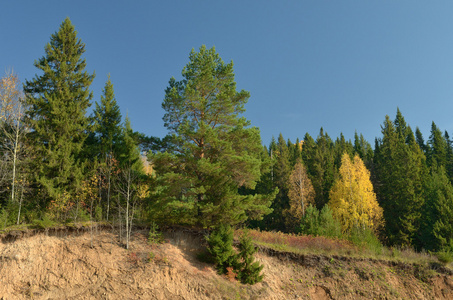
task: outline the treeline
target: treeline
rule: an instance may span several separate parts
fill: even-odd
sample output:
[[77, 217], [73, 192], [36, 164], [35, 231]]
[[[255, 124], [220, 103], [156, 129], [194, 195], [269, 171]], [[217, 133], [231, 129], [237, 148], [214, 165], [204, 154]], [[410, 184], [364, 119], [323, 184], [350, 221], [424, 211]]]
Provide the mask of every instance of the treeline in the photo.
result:
[[259, 265], [252, 266], [250, 241], [244, 236], [241, 257], [232, 249], [232, 226], [246, 226], [286, 232], [333, 236], [367, 236], [392, 246], [404, 246], [437, 251], [453, 251], [453, 145], [447, 132], [443, 132], [433, 123], [430, 136], [426, 142], [418, 128], [413, 132], [398, 109], [394, 121], [387, 116], [382, 126], [382, 136], [375, 141], [374, 147], [356, 132], [353, 142], [341, 136], [333, 140], [322, 128], [316, 139], [307, 134], [299, 141], [285, 140], [282, 134], [267, 147], [262, 146], [259, 130], [242, 116], [250, 94], [245, 90], [237, 91], [232, 62], [225, 64], [214, 48], [201, 47], [199, 51], [191, 50], [188, 64], [182, 69], [182, 80], [170, 79], [162, 105], [165, 112], [163, 120], [169, 134], [162, 139], [134, 132], [127, 117], [123, 119], [115, 98], [113, 82], [108, 78], [101, 96], [90, 116], [86, 113], [93, 99], [90, 89], [94, 76], [86, 71], [86, 63], [82, 56], [85, 49], [70, 20], [66, 19], [45, 47], [45, 55], [34, 62], [39, 74], [21, 86], [16, 75], [11, 73], [2, 78], [0, 89], [1, 160], [0, 165], [0, 227], [24, 223], [99, 221], [115, 222], [125, 229], [120, 232], [128, 243], [133, 222], [140, 221], [197, 226], [215, 230], [210, 240], [212, 252], [223, 273], [229, 268], [240, 274], [253, 273], [255, 280], [259, 280]]
[[[398, 108], [394, 121], [387, 115], [382, 126], [382, 136], [376, 139], [374, 148], [364, 139], [363, 135], [355, 133], [354, 141], [346, 140], [342, 134], [334, 140], [321, 128], [319, 135], [315, 139], [306, 133], [302, 141], [285, 140], [281, 133], [276, 142], [273, 138], [269, 146], [265, 148], [265, 154], [274, 161], [271, 172], [263, 175], [257, 189], [265, 193], [277, 187], [279, 191], [272, 204], [273, 212], [269, 214], [261, 221], [249, 224], [265, 230], [279, 230], [289, 232], [300, 232], [304, 227], [305, 219], [313, 217], [313, 208], [318, 215], [327, 205], [327, 211], [334, 210], [331, 214], [335, 215], [335, 210], [332, 206], [335, 202], [334, 185], [342, 179], [341, 168], [344, 163], [341, 159], [345, 153], [351, 159], [355, 156], [363, 162], [369, 172], [368, 178], [376, 195], [377, 202], [382, 209], [383, 215], [382, 222], [373, 225], [373, 231], [383, 243], [393, 246], [413, 247], [420, 249], [453, 251], [453, 145], [447, 131], [442, 132], [433, 121], [429, 138], [425, 141], [418, 127], [414, 133]], [[310, 201], [308, 187], [305, 197], [305, 206], [314, 205], [307, 215], [301, 216], [303, 226], [292, 224], [288, 212], [296, 213], [298, 203], [291, 205], [291, 176], [299, 167], [296, 161], [301, 161], [313, 190], [314, 198]], [[360, 213], [356, 214], [350, 209], [349, 221], [360, 218]], [[350, 201], [355, 197], [345, 195], [341, 201]], [[367, 189], [364, 181], [361, 188]], [[343, 220], [339, 223], [346, 224], [348, 220]], [[374, 203], [371, 196], [369, 203]], [[358, 204], [359, 200], [351, 201]]]

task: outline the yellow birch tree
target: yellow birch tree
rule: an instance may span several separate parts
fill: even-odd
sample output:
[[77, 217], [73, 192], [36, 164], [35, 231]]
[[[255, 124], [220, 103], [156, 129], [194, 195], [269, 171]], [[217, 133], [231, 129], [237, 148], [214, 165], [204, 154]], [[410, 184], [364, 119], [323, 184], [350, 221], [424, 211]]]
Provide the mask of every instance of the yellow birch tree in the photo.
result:
[[299, 158], [290, 175], [289, 182], [289, 189], [288, 193], [290, 208], [285, 211], [286, 223], [289, 228], [293, 228], [296, 226], [300, 225], [301, 220], [305, 213], [306, 208], [310, 203], [314, 205], [314, 199], [315, 193], [311, 181], [308, 177], [306, 169]]
[[382, 222], [383, 212], [377, 201], [370, 178], [370, 173], [366, 168], [363, 162], [357, 154], [352, 162], [347, 152], [342, 157], [340, 171], [339, 169], [340, 177], [335, 183], [330, 192], [330, 196], [329, 207], [332, 209], [334, 217], [341, 222], [343, 232], [349, 231], [353, 228], [369, 228], [375, 231]]

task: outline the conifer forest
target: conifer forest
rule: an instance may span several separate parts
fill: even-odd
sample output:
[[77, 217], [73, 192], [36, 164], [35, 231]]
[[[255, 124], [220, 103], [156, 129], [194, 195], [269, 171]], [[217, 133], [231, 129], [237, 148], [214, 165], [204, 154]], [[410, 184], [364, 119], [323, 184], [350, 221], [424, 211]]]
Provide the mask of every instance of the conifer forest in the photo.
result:
[[67, 17], [44, 46], [44, 56], [35, 59], [36, 75], [21, 82], [15, 72], [7, 72], [0, 80], [0, 133], [2, 137], [0, 171], [0, 229], [15, 225], [28, 224], [45, 227], [51, 224], [64, 224], [80, 222], [99, 222], [121, 227], [126, 248], [135, 225], [141, 225], [153, 228], [177, 225], [208, 230], [207, 244], [218, 272], [226, 274], [232, 267], [241, 282], [251, 284], [262, 280], [261, 267], [252, 257], [255, 250], [248, 234], [243, 235], [235, 251], [233, 247], [233, 229], [242, 228], [361, 241], [386, 246], [453, 254], [453, 143], [449, 133], [432, 122], [430, 135], [424, 137], [419, 129], [406, 123], [403, 113], [396, 106], [392, 116], [382, 116], [381, 133], [374, 141], [368, 141], [357, 131], [351, 141], [342, 136], [332, 138], [321, 128], [317, 137], [301, 131], [301, 139], [290, 141], [281, 133], [270, 141], [262, 141], [259, 129], [243, 116], [250, 96], [249, 92], [237, 89], [232, 62], [224, 62], [215, 48], [188, 49], [188, 60], [181, 73], [169, 79], [162, 102], [165, 113], [162, 118], [168, 133], [163, 139], [134, 131], [129, 119], [116, 103], [114, 83], [108, 76], [100, 99], [94, 99], [90, 86], [95, 76], [86, 71], [85, 45], [78, 37], [74, 26]]

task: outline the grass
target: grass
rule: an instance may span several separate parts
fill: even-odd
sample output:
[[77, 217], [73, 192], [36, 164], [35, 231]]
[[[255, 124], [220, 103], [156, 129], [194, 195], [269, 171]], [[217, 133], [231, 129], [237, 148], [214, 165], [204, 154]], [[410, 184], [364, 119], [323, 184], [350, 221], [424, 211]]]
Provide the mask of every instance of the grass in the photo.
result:
[[[249, 233], [254, 243], [259, 246], [263, 246], [277, 251], [281, 251], [304, 255], [312, 254], [313, 255], [334, 255], [351, 257], [356, 258], [364, 258], [413, 264], [426, 265], [439, 262], [437, 257], [428, 253], [420, 252], [416, 252], [410, 249], [405, 249], [381, 247], [377, 247], [374, 245], [368, 246], [366, 245], [358, 246], [347, 240], [322, 237], [315, 237], [308, 235], [303, 235], [287, 234], [280, 232], [273, 232], [254, 230], [249, 230]], [[241, 236], [242, 230], [237, 230], [234, 236]]]

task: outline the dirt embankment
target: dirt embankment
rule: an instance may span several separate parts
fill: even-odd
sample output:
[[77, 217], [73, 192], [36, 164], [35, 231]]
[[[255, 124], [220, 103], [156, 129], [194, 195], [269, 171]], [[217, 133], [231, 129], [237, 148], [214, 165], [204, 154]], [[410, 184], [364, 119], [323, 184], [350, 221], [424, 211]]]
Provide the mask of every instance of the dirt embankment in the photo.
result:
[[5, 237], [0, 245], [0, 296], [4, 299], [205, 299], [453, 299], [453, 276], [445, 270], [439, 272], [432, 269], [403, 264], [337, 257], [315, 256], [297, 256], [265, 249], [256, 256], [264, 265], [265, 281], [253, 286], [244, 285], [217, 274], [211, 265], [199, 261], [196, 257], [202, 251], [202, 237], [182, 231], [174, 231], [165, 235], [168, 242], [158, 245], [147, 245], [147, 231], [137, 232], [133, 237], [130, 250], [126, 250], [118, 243], [116, 234], [103, 229], [93, 236], [88, 232], [71, 232], [48, 235], [42, 233], [20, 238]]

